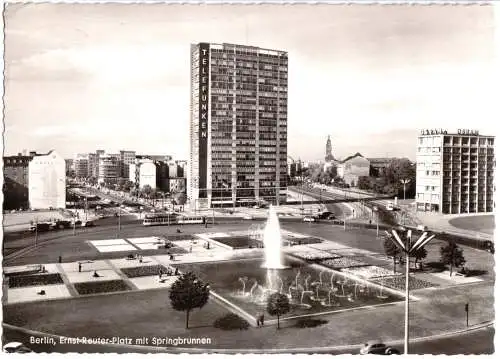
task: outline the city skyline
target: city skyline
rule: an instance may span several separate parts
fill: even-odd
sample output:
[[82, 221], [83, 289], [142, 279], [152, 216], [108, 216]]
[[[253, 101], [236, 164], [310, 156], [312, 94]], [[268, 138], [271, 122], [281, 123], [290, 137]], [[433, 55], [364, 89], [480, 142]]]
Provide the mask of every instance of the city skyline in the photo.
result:
[[[289, 53], [289, 115], [288, 154], [297, 160], [310, 161], [323, 158], [327, 135], [331, 136], [333, 156], [340, 159], [359, 151], [364, 157], [407, 157], [415, 161], [416, 141], [420, 128], [445, 128], [452, 132], [459, 128], [476, 128], [484, 135], [494, 135], [494, 91], [487, 91], [493, 82], [493, 6], [384, 6], [296, 5], [292, 7], [275, 5], [236, 6], [204, 5], [121, 5], [9, 4], [5, 15], [5, 154], [16, 154], [24, 149], [46, 152], [53, 148], [67, 158], [104, 147], [107, 153], [127, 148], [142, 153], [164, 153], [187, 160], [189, 143], [189, 45], [200, 41], [238, 43], [268, 48], [279, 48]], [[296, 31], [292, 25], [297, 23], [305, 24]]]

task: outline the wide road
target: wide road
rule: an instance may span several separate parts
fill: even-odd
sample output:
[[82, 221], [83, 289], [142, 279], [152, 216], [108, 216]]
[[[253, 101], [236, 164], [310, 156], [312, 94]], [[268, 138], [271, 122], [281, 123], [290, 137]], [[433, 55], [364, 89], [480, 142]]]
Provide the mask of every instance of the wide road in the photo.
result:
[[[477, 355], [494, 353], [494, 328], [490, 326], [461, 334], [450, 336], [431, 339], [420, 340], [416, 342], [411, 342], [409, 348], [409, 354], [435, 354], [458, 355], [462, 354], [466, 355], [470, 354]], [[119, 353], [150, 353], [159, 351], [154, 348], [148, 349], [100, 345], [80, 345], [61, 344], [56, 341], [56, 345], [46, 344], [29, 344], [36, 337], [8, 328], [4, 328], [3, 334], [5, 343], [13, 341], [19, 341], [25, 343], [36, 352], [53, 352], [64, 353], [73, 352], [106, 353], [110, 352]], [[310, 353], [349, 354], [359, 354], [359, 348], [351, 348], [347, 349], [311, 349]], [[403, 348], [402, 344], [392, 345], [402, 352]], [[179, 353], [180, 349], [178, 348], [171, 351]]]

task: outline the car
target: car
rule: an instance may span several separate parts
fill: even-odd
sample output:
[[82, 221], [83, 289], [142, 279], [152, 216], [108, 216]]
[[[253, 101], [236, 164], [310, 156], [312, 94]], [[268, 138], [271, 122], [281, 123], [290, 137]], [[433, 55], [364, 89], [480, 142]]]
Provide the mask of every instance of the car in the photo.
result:
[[32, 352], [32, 350], [20, 342], [12, 342], [5, 344], [3, 347], [3, 351], [7, 353], [28, 353]]
[[81, 226], [82, 227], [94, 227], [95, 225], [96, 224], [92, 221], [82, 221]]
[[400, 351], [394, 348], [390, 347], [388, 347], [385, 352], [385, 355], [400, 355], [401, 353]]
[[303, 222], [316, 222], [316, 219], [315, 218], [310, 216], [307, 216], [303, 218]]
[[370, 340], [364, 344], [360, 350], [360, 354], [380, 354], [385, 355], [387, 348], [388, 350], [388, 346], [381, 341], [375, 340]]
[[318, 216], [319, 219], [326, 219], [331, 220], [336, 218], [336, 217], [332, 212], [328, 211], [321, 212]]
[[253, 220], [253, 216], [249, 215], [245, 215], [243, 218], [243, 219], [248, 220]]

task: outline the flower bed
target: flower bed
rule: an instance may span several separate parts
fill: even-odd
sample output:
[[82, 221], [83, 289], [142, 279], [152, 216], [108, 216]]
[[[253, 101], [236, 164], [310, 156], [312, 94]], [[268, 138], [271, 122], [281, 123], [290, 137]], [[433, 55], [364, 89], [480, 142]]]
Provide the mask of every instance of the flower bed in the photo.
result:
[[[402, 291], [406, 289], [406, 283], [405, 276], [399, 276], [383, 278], [379, 278], [374, 280], [371, 280], [372, 282], [396, 289]], [[422, 280], [416, 278], [410, 275], [409, 280], [409, 290], [416, 290], [425, 288], [438, 286], [439, 285]]]
[[14, 288], [31, 286], [44, 285], [62, 284], [64, 283], [59, 273], [53, 273], [49, 274], [38, 274], [19, 276], [13, 276], [9, 277], [9, 283], [8, 281], [9, 288]]
[[298, 251], [296, 252], [290, 252], [290, 254], [296, 257], [309, 261], [314, 261], [330, 259], [340, 258], [340, 256], [330, 253], [326, 252], [316, 251], [304, 252]]
[[120, 280], [113, 280], [109, 281], [104, 281], [88, 282], [76, 283], [74, 284], [75, 288], [80, 295], [96, 294], [101, 293], [111, 292], [126, 291], [130, 289], [124, 281]]
[[379, 278], [384, 277], [389, 277], [401, 275], [401, 273], [395, 273], [391, 270], [386, 269], [382, 267], [374, 266], [367, 266], [363, 267], [343, 268], [340, 271], [350, 274], [361, 277], [365, 279]]
[[348, 258], [349, 257], [338, 257], [340, 258], [328, 259], [320, 261], [320, 264], [329, 267], [333, 269], [337, 269], [350, 267], [354, 267], [367, 266], [368, 264], [364, 262]]
[[322, 243], [322, 240], [318, 238], [312, 237], [302, 237], [298, 238], [294, 237], [285, 237], [284, 239], [289, 242], [291, 242], [292, 245], [300, 245], [311, 244]]
[[119, 269], [129, 278], [132, 278], [148, 276], [158, 275], [160, 270], [161, 269], [164, 274], [167, 274], [168, 270], [167, 268], [161, 265], [153, 265], [151, 266], [147, 266], [127, 268], [123, 268]]

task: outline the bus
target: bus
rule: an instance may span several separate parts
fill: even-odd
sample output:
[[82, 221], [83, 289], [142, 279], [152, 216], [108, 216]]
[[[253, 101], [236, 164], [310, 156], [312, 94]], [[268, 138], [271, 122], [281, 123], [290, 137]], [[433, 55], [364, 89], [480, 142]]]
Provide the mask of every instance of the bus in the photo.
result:
[[180, 216], [178, 217], [177, 218], [176, 223], [181, 224], [204, 224], [206, 220], [204, 216]]
[[151, 214], [146, 214], [146, 215], [143, 221], [143, 225], [146, 226], [161, 225], [165, 225], [176, 224], [176, 214], [172, 212], [171, 213]]

